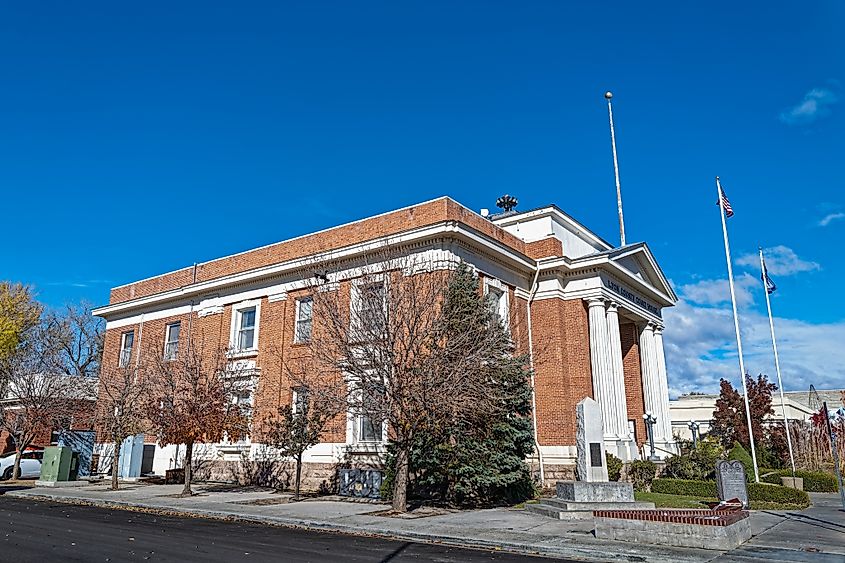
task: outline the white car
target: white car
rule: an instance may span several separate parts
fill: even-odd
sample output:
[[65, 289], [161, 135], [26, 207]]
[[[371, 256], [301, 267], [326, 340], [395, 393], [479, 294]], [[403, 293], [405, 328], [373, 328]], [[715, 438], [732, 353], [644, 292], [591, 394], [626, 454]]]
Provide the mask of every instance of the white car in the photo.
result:
[[[40, 478], [43, 455], [43, 451], [28, 450], [23, 452], [20, 464], [21, 478]], [[0, 458], [0, 476], [3, 480], [7, 480], [11, 479], [14, 468], [15, 456], [14, 452]]]

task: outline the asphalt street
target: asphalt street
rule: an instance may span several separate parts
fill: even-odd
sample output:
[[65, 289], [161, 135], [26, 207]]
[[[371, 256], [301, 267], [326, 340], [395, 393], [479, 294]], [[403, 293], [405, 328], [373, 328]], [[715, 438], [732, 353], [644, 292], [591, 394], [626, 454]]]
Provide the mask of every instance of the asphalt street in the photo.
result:
[[336, 561], [363, 562], [402, 562], [417, 561], [456, 562], [484, 562], [547, 561], [551, 560], [501, 552], [462, 549], [439, 545], [335, 534], [197, 518], [173, 517], [147, 513], [0, 497], [0, 561], [18, 563], [56, 561], [112, 562], [125, 561], [231, 562], [236, 561], [329, 562]]

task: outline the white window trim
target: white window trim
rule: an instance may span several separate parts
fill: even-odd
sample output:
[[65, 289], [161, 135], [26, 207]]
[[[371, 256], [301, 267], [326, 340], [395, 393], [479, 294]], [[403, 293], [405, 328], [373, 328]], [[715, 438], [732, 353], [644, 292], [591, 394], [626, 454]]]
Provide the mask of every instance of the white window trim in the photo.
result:
[[[131, 362], [131, 357], [134, 350], [135, 342], [135, 333], [134, 328], [133, 330], [125, 331], [121, 333], [121, 337], [119, 353], [119, 358], [118, 367], [127, 367]], [[132, 345], [128, 351], [129, 353], [124, 362], [124, 357], [126, 338], [130, 333], [132, 336]]]
[[[313, 296], [303, 296], [295, 300], [296, 306], [295, 310], [293, 338], [293, 343], [300, 344], [310, 342], [313, 335]], [[300, 322], [300, 309], [302, 301], [310, 301], [312, 305], [310, 323], [311, 321], [311, 332], [307, 340], [300, 340], [298, 327]]]
[[359, 389], [353, 393], [355, 399], [352, 404], [347, 410], [347, 434], [348, 438], [347, 443], [351, 445], [360, 445], [370, 447], [380, 447], [386, 445], [388, 438], [388, 425], [386, 420], [381, 421], [381, 437], [377, 440], [365, 440], [361, 439], [362, 416], [367, 416], [357, 405], [361, 404], [362, 391]]
[[[181, 321], [173, 321], [175, 322], [170, 322], [165, 325], [164, 346], [164, 359], [172, 361], [178, 358], [179, 348], [181, 340]], [[173, 357], [168, 357], [168, 345], [170, 342], [170, 332], [173, 326], [180, 326], [180, 331], [179, 336], [175, 342], [177, 351]]]
[[[260, 311], [261, 299], [253, 300], [243, 301], [232, 306], [230, 333], [230, 348], [232, 351], [229, 356], [245, 356], [257, 354], [259, 348], [260, 320]], [[238, 333], [240, 321], [240, 313], [245, 310], [255, 307], [255, 322], [254, 329], [253, 346], [248, 349], [237, 349]]]
[[[378, 274], [370, 274], [362, 278], [358, 278], [352, 281], [350, 291], [350, 323], [359, 323], [360, 319], [354, 314], [357, 309], [360, 313], [361, 289], [364, 286], [381, 283], [384, 289], [384, 299], [382, 305], [386, 313], [388, 294], [388, 283], [389, 277], [383, 272]], [[352, 331], [358, 331], [360, 326], [351, 325]]]
[[494, 278], [485, 277], [484, 278], [484, 296], [486, 298], [492, 288], [501, 292], [502, 297], [499, 303], [499, 309], [498, 314], [502, 320], [503, 326], [507, 331], [509, 328], [510, 318], [509, 287], [499, 280]]

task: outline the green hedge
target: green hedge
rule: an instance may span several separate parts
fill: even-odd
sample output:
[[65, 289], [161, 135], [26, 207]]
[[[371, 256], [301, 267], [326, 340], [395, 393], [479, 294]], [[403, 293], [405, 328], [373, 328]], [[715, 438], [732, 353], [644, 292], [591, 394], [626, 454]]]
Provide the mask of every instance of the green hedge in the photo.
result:
[[[796, 470], [795, 476], [803, 479], [803, 489], [808, 492], [838, 492], [838, 483], [835, 476], [822, 471]], [[781, 477], [792, 477], [792, 472], [788, 469], [776, 470], [762, 469], [760, 479], [768, 483], [781, 484]]]
[[715, 482], [678, 479], [664, 478], [658, 478], [653, 481], [651, 485], [651, 491], [657, 493], [713, 498], [717, 498], [717, 488]]
[[[748, 483], [747, 488], [750, 501], [769, 502], [805, 506], [809, 506], [809, 498], [806, 492], [766, 483]], [[713, 498], [717, 497], [716, 482], [660, 478], [653, 481], [651, 487], [651, 492], [679, 495]]]

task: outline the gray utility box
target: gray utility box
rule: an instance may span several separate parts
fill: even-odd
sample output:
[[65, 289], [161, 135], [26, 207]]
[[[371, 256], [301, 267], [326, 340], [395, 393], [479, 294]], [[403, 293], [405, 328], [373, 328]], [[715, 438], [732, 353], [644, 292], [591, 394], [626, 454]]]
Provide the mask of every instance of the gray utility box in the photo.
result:
[[338, 469], [339, 485], [339, 495], [344, 496], [378, 499], [381, 498], [380, 491], [383, 479], [383, 472], [379, 470], [367, 469]]

